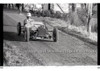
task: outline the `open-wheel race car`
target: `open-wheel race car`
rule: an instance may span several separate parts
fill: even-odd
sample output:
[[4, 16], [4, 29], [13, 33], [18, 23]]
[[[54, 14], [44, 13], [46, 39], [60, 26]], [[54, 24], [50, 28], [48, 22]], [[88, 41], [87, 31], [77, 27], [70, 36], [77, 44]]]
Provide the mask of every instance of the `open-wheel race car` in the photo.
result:
[[[45, 39], [50, 39], [54, 41], [55, 42], [57, 42], [57, 31], [56, 27], [52, 27], [54, 28], [51, 30], [49, 30], [47, 26], [45, 26], [47, 25], [43, 23], [45, 22], [32, 22], [36, 24], [33, 25], [35, 26], [33, 27], [38, 26], [37, 30], [33, 31], [32, 29], [27, 29], [29, 28], [26, 29], [24, 25], [23, 26], [21, 22], [18, 22], [17, 27], [18, 36], [22, 34], [23, 34], [23, 35], [25, 39], [25, 41], [29, 42], [28, 41], [31, 39], [29, 38], [34, 39], [38, 39], [36, 38]], [[41, 23], [43, 24], [40, 24]]]

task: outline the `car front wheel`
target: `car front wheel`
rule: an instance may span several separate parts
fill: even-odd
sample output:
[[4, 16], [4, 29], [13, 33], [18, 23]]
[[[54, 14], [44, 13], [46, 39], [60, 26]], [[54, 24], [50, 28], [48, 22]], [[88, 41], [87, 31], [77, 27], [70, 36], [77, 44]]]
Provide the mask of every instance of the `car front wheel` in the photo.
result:
[[18, 37], [20, 34], [21, 36], [21, 23], [19, 22], [17, 26]]

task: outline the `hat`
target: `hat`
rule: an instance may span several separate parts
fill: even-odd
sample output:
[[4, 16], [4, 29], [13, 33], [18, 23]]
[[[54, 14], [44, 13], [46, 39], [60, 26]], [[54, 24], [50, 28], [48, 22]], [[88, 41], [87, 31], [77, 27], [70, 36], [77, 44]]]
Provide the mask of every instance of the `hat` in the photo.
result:
[[26, 15], [30, 17], [31, 15], [31, 13], [26, 13], [28, 14]]

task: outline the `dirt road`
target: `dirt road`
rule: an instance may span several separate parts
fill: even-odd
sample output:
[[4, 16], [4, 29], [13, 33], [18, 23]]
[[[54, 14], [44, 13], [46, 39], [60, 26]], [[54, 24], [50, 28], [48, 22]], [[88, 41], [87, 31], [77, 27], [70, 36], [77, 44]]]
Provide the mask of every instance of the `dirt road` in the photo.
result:
[[[28, 42], [25, 42], [23, 37], [21, 36], [17, 36], [17, 31], [16, 27], [18, 22], [20, 21], [21, 23], [25, 18], [24, 14], [20, 15], [14, 12], [10, 12], [4, 11], [3, 18], [3, 31], [4, 39], [4, 43], [7, 43], [8, 44], [16, 47], [22, 55], [24, 55], [25, 58], [26, 56], [28, 60], [29, 60], [27, 64], [25, 65], [97, 65], [97, 46], [84, 42], [80, 40], [79, 39], [72, 36], [64, 33], [58, 30], [58, 40], [57, 42], [53, 42], [50, 40], [38, 40], [34, 41], [32, 40]], [[35, 20], [41, 20], [41, 18], [34, 17]]]

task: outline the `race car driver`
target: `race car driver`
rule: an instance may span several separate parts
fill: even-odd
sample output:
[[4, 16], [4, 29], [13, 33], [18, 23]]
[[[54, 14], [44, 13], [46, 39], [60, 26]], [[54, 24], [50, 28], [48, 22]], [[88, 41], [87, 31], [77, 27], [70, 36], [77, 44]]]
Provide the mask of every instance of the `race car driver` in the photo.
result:
[[[38, 29], [37, 28], [41, 25], [45, 25], [41, 22], [37, 22], [32, 19], [31, 18], [31, 13], [27, 13], [27, 14], [26, 18], [27, 17], [24, 21], [24, 25], [26, 29], [27, 28], [30, 29], [34, 31]], [[39, 25], [36, 25], [37, 24]]]

